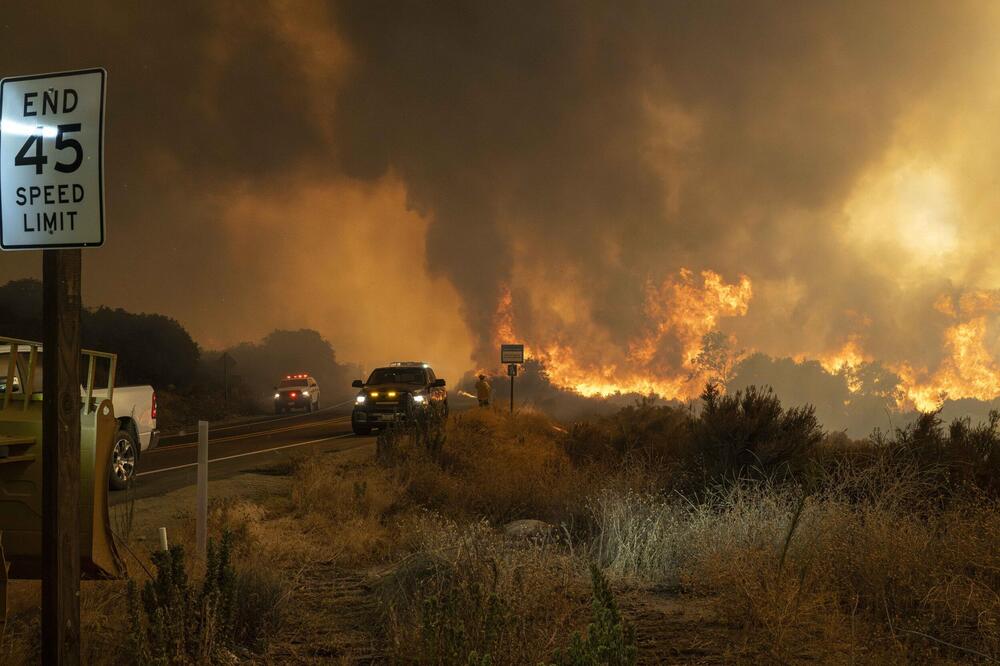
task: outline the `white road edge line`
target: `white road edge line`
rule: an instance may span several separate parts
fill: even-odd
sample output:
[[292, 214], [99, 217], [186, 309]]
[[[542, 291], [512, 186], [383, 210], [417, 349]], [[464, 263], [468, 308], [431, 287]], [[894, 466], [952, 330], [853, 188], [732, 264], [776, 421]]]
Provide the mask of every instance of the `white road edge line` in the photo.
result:
[[[319, 443], [353, 436], [353, 433], [346, 433], [340, 435], [297, 443], [266, 449], [237, 454], [209, 460], [209, 463], [218, 462], [285, 449]], [[192, 467], [196, 467], [198, 463], [187, 464], [143, 472], [134, 475], [138, 477], [182, 469]]]
[[[210, 424], [210, 432], [216, 432], [247, 427], [255, 425], [274, 423], [286, 420], [308, 416], [310, 414], [318, 414], [327, 411], [333, 410], [354, 402], [354, 398], [337, 404], [326, 407], [311, 413], [294, 414], [278, 418], [263, 418], [258, 420], [237, 424], [212, 427]], [[168, 434], [161, 434], [160, 439], [170, 439], [180, 437], [197, 436], [197, 425], [193, 432], [181, 434], [180, 432], [176, 432]]]

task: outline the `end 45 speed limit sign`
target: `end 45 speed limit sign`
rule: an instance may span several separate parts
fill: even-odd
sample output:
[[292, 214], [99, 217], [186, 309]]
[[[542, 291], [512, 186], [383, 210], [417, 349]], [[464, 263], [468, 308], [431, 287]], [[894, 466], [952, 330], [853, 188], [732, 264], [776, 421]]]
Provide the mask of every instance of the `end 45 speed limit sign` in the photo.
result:
[[93, 247], [104, 243], [103, 153], [103, 122], [106, 73], [102, 68], [69, 72], [6, 78], [0, 82], [0, 205], [0, 247], [4, 250]]

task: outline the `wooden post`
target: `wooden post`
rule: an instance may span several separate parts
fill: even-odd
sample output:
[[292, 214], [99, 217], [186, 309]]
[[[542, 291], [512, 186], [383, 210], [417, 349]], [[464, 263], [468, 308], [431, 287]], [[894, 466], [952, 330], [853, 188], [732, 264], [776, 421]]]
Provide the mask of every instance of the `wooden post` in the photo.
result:
[[203, 561], [207, 554], [207, 516], [208, 494], [208, 433], [209, 423], [205, 421], [198, 421], [199, 432], [197, 478], [197, 504], [196, 527], [196, 546], [198, 555]]
[[43, 401], [42, 612], [42, 662], [47, 665], [80, 664], [80, 424], [81, 396], [80, 372], [81, 251], [77, 249], [43, 251], [43, 317], [44, 324]]

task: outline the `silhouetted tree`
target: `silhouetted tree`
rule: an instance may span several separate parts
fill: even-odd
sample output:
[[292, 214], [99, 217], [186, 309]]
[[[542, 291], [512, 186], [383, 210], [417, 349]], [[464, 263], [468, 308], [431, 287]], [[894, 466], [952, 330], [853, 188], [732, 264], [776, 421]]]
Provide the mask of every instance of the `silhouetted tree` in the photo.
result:
[[42, 285], [40, 281], [33, 279], [22, 279], [10, 282], [0, 287], [0, 334], [18, 338], [36, 340], [42, 338]]
[[225, 351], [236, 361], [233, 370], [248, 389], [260, 395], [269, 394], [273, 386], [286, 374], [307, 373], [315, 377], [319, 384], [326, 403], [333, 399], [344, 397], [353, 392], [350, 383], [356, 370], [350, 366], [337, 363], [334, 347], [316, 331], [309, 329], [294, 330], [276, 330], [269, 334], [259, 343], [242, 343]]
[[[195, 379], [200, 353], [199, 348], [186, 330], [174, 319], [158, 314], [134, 314], [121, 309], [101, 308], [84, 310], [81, 314], [82, 346], [118, 354], [118, 369], [116, 381], [119, 385], [130, 384], [151, 384], [156, 388], [164, 388], [171, 385], [187, 388]], [[0, 288], [0, 333], [13, 337], [36, 340], [42, 339], [42, 284], [35, 279], [24, 279], [10, 282]]]
[[86, 347], [118, 353], [118, 384], [151, 384], [156, 388], [164, 388], [168, 386], [187, 387], [195, 380], [200, 354], [198, 346], [187, 331], [174, 319], [158, 314], [134, 314], [124, 310], [101, 307], [94, 310], [86, 310], [82, 318], [83, 342]]
[[690, 374], [689, 379], [699, 378], [706, 382], [726, 388], [732, 379], [734, 369], [742, 353], [732, 349], [729, 338], [722, 332], [717, 330], [703, 335], [701, 349], [693, 361], [694, 371]]

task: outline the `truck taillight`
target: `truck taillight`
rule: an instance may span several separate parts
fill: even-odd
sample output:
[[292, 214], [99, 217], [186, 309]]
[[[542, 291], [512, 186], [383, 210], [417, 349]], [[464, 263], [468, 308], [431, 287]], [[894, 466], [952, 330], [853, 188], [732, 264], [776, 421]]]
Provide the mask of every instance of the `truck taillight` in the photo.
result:
[[157, 400], [155, 392], [152, 394], [151, 417], [154, 421], [157, 417]]

